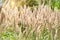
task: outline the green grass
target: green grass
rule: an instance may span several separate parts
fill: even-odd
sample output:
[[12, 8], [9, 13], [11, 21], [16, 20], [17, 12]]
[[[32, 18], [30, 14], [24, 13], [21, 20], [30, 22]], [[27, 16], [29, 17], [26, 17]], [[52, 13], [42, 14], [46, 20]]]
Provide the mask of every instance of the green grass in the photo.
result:
[[[24, 40], [25, 36], [19, 36], [19, 33], [12, 31], [7, 30], [4, 32], [0, 33], [0, 40]], [[41, 32], [39, 35], [39, 40], [51, 40], [50, 35], [50, 31], [49, 33], [48, 29], [45, 29], [42, 31]], [[36, 35], [37, 37], [36, 32], [33, 32], [32, 34], [28, 36], [28, 40], [36, 40]], [[59, 36], [57, 39], [58, 40], [60, 40]]]

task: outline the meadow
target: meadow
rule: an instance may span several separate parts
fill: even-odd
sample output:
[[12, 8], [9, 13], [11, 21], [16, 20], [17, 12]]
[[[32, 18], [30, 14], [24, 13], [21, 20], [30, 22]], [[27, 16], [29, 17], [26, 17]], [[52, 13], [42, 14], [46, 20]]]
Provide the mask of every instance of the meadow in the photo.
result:
[[[20, 6], [19, 8], [16, 6], [12, 6], [12, 10], [10, 4], [10, 3], [9, 1], [7, 4], [4, 3], [1, 9], [0, 14], [0, 40], [60, 40], [60, 11], [56, 6], [53, 11], [50, 5], [46, 5], [42, 4], [43, 5], [38, 5], [37, 7], [35, 6], [34, 5], [32, 9], [30, 6], [23, 5], [25, 6]], [[13, 3], [12, 3], [13, 5], [15, 4]]]

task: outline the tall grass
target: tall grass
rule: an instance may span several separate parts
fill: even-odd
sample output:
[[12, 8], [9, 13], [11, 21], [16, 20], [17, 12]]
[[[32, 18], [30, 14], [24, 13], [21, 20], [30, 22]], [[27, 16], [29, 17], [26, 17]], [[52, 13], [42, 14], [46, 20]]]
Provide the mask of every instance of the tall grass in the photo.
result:
[[[60, 37], [58, 34], [59, 34], [60, 22], [60, 12], [56, 7], [53, 12], [51, 8], [51, 7], [47, 5], [42, 5], [37, 7], [39, 8], [35, 7], [33, 7], [33, 11], [32, 12], [31, 8], [24, 5], [22, 8], [22, 5], [18, 11], [18, 9], [15, 5], [14, 8], [15, 9], [11, 9], [10, 5], [9, 4], [9, 3], [5, 4], [7, 5], [3, 7], [2, 8], [0, 16], [0, 24], [1, 30], [0, 31], [2, 31], [2, 33], [6, 33], [6, 30], [15, 32], [12, 34], [16, 33], [18, 33], [14, 35], [17, 37], [12, 36], [16, 39], [13, 39], [13, 40], [17, 39], [15, 40], [60, 40], [59, 36]], [[18, 36], [15, 35], [19, 34], [18, 35]], [[2, 37], [1, 34], [0, 37]], [[7, 40], [7, 39], [6, 38], [6, 40]]]

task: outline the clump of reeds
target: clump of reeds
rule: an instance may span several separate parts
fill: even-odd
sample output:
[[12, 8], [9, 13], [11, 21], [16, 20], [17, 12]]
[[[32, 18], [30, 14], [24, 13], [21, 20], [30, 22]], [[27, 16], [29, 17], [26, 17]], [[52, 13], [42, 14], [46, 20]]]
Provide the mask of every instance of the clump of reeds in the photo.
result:
[[[58, 32], [58, 29], [57, 29], [60, 26], [60, 16], [59, 16], [60, 14], [59, 14], [60, 12], [58, 11], [58, 9], [55, 8], [55, 10], [53, 12], [50, 6], [47, 6], [47, 5], [41, 5], [41, 6], [38, 6], [38, 8], [36, 7], [33, 8], [33, 12], [30, 7], [27, 7], [25, 6], [23, 7], [21, 6], [20, 9], [18, 10], [18, 8], [16, 7], [13, 9], [10, 8], [9, 3], [6, 5], [6, 7], [2, 7], [2, 12], [3, 12], [3, 14], [2, 13], [0, 14], [1, 16], [0, 16], [0, 20], [2, 20], [2, 16], [4, 20], [2, 24], [4, 24], [6, 27], [5, 28], [10, 28], [10, 25], [12, 25], [12, 19], [14, 21], [14, 29], [15, 29], [15, 31], [18, 31], [20, 35], [21, 36], [25, 34], [24, 38], [25, 37], [25, 40], [28, 40], [29, 36], [32, 35], [35, 32], [36, 35], [36, 40], [39, 40], [39, 35], [41, 35], [41, 33], [44, 29], [48, 29], [50, 33], [51, 36], [51, 40], [52, 40], [52, 29], [55, 29], [55, 33], [54, 33], [54, 40], [56, 40], [57, 39], [57, 32]], [[4, 15], [4, 17], [2, 15]], [[0, 22], [1, 23], [1, 21]], [[22, 28], [22, 27], [24, 27]], [[1, 15], [2, 14], [2, 15]], [[24, 29], [23, 29], [24, 28]], [[23, 29], [23, 30], [22, 29]]]
[[[49, 30], [50, 30], [50, 33], [52, 30], [53, 29], [58, 30], [56, 29], [60, 26], [59, 22], [60, 23], [59, 19], [60, 19], [58, 15], [59, 15], [59, 12], [56, 8], [53, 12], [51, 8], [51, 7], [44, 5], [46, 6], [41, 5], [41, 7], [35, 8], [34, 7], [33, 13], [30, 8], [25, 6], [23, 9], [21, 6], [20, 11], [20, 18], [19, 19], [21, 20], [19, 20], [21, 24], [25, 24], [27, 28], [26, 27], [27, 32], [26, 30], [27, 33], [29, 29], [31, 26], [32, 29], [31, 30], [32, 34], [34, 30], [37, 34], [37, 36], [39, 32], [43, 29], [46, 28]], [[54, 37], [55, 40], [56, 40], [57, 30]], [[52, 37], [52, 33], [51, 32], [51, 37]], [[27, 34], [27, 35], [28, 35], [29, 34]], [[41, 28], [42, 28], [42, 29], [41, 29]]]

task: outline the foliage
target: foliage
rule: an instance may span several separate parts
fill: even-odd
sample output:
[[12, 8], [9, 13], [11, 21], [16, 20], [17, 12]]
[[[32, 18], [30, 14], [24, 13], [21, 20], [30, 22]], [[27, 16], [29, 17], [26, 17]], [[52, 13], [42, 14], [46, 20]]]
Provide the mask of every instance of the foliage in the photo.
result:
[[34, 6], [38, 6], [38, 2], [35, 0], [26, 0], [26, 5], [28, 6], [32, 6], [30, 7]]
[[60, 8], [60, 0], [52, 0], [51, 5], [51, 6], [53, 10], [56, 6], [59, 10]]
[[[14, 0], [17, 2], [16, 5], [16, 6], [21, 7], [19, 6], [23, 5], [21, 6], [26, 5], [31, 7], [41, 5], [39, 3], [43, 4], [43, 1], [41, 0], [42, 1], [38, 0], [23, 0], [25, 1], [19, 0]], [[45, 0], [45, 6], [47, 3], [47, 5], [51, 5], [51, 6], [53, 10], [56, 6], [59, 10], [60, 8], [60, 0]], [[50, 4], [49, 3], [49, 1], [51, 1]], [[3, 1], [4, 1], [5, 0], [3, 0]]]
[[6, 31], [5, 33], [0, 34], [0, 40], [15, 40], [15, 35], [17, 35], [13, 32]]

